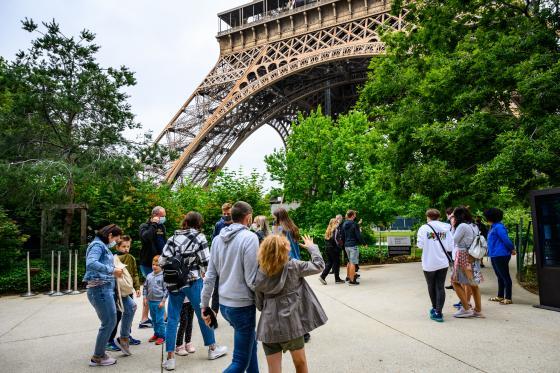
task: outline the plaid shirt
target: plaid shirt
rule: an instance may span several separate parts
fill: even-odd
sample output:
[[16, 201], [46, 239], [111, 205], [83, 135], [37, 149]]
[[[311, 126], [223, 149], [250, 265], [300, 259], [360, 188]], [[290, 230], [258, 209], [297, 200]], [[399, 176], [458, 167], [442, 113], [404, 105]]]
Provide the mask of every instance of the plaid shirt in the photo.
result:
[[187, 283], [187, 287], [201, 277], [201, 271], [206, 272], [210, 257], [210, 253], [206, 237], [195, 229], [190, 228], [186, 230], [177, 230], [168, 240], [162, 251], [160, 261], [160, 265], [165, 262], [165, 258], [181, 256], [181, 260], [190, 271], [189, 277]]

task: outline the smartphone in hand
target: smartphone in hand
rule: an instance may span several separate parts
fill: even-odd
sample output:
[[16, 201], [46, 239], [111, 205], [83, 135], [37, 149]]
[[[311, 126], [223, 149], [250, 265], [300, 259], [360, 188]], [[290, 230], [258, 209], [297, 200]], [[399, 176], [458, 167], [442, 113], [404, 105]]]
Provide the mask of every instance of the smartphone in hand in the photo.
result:
[[211, 320], [210, 323], [209, 327], [213, 329], [217, 329], [218, 328], [218, 324], [217, 319], [215, 313], [210, 309], [212, 308], [208, 307], [204, 309], [203, 314], [205, 316], [210, 317]]

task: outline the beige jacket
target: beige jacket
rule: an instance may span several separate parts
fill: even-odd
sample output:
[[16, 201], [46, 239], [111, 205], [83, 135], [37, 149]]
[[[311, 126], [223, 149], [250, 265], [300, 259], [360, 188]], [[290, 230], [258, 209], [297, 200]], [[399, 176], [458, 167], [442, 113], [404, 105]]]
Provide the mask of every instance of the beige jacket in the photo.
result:
[[321, 273], [326, 266], [316, 245], [309, 249], [312, 261], [289, 260], [280, 273], [270, 277], [266, 275], [259, 269], [255, 279], [255, 300], [256, 306], [261, 312], [257, 330], [257, 340], [267, 343], [277, 343], [284, 342], [301, 337], [305, 334], [327, 323], [327, 317], [318, 300], [304, 277]]

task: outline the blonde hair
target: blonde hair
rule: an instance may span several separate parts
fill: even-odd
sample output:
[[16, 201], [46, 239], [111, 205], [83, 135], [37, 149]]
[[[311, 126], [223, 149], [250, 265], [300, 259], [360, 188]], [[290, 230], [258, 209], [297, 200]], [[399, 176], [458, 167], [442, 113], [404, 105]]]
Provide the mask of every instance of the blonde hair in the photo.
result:
[[285, 236], [273, 234], [274, 235], [268, 235], [263, 241], [260, 246], [257, 257], [260, 268], [267, 276], [272, 276], [280, 272], [284, 266], [289, 260], [290, 244]]
[[326, 230], [324, 238], [328, 240], [332, 237], [334, 232], [338, 226], [338, 222], [336, 218], [332, 218], [330, 221], [328, 226]]
[[264, 234], [266, 237], [269, 233], [269, 228], [266, 216], [260, 215], [254, 218], [254, 222], [258, 227]]

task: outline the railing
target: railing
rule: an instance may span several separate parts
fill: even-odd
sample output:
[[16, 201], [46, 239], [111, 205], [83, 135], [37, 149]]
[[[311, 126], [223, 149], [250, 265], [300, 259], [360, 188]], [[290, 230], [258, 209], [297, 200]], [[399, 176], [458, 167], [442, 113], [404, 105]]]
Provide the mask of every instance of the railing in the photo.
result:
[[340, 1], [342, 0], [306, 0], [304, 5], [297, 6], [290, 9], [289, 7], [271, 10], [261, 14], [257, 17], [249, 22], [244, 22], [241, 20], [242, 24], [238, 26], [228, 28], [228, 29], [218, 32], [218, 37], [239, 31], [246, 28], [253, 27], [260, 24], [266, 23], [271, 21], [315, 8], [319, 5], [325, 5]]

